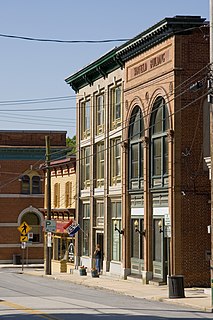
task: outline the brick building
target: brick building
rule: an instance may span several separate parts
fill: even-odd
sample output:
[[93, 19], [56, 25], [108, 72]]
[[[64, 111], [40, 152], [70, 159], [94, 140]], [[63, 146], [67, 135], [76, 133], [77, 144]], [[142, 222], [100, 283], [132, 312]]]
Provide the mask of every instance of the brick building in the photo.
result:
[[144, 283], [151, 281], [165, 282], [168, 275], [184, 275], [186, 286], [197, 285], [209, 285], [210, 278], [209, 263], [211, 245], [207, 227], [211, 221], [210, 198], [210, 184], [208, 178], [208, 169], [204, 160], [209, 154], [209, 111], [206, 99], [207, 90], [206, 86], [209, 69], [209, 61], [208, 24], [199, 16], [177, 16], [173, 18], [166, 18], [121, 46], [113, 50], [65, 80], [77, 93], [77, 143], [79, 147], [77, 162], [77, 216], [84, 230], [84, 234], [79, 233], [78, 252], [80, 262], [91, 268], [93, 261], [93, 250], [95, 243], [100, 242], [104, 251], [103, 272], [125, 277], [133, 275], [141, 278]]
[[43, 224], [44, 216], [38, 209], [44, 206], [44, 182], [42, 172], [39, 168], [39, 164], [45, 160], [45, 136], [50, 136], [52, 158], [58, 156], [60, 149], [62, 154], [65, 154], [64, 149], [66, 146], [66, 132], [62, 131], [0, 131], [0, 263], [4, 263], [19, 262], [17, 258], [22, 254], [20, 246], [20, 233], [17, 228], [25, 221], [32, 229], [30, 230], [31, 238], [27, 245], [25, 252], [25, 258], [30, 262], [43, 262], [44, 253], [43, 242]]

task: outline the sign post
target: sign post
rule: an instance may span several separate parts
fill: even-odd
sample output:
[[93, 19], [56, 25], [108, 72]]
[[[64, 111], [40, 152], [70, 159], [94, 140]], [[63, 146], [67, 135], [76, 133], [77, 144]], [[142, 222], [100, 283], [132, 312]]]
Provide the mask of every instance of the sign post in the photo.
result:
[[22, 272], [24, 269], [24, 250], [25, 250], [27, 246], [28, 237], [28, 233], [32, 228], [27, 224], [28, 223], [24, 221], [21, 225], [17, 228], [18, 230], [21, 234], [20, 238], [22, 253], [22, 259], [21, 257], [22, 263]]
[[167, 255], [167, 264], [168, 276], [170, 276], [170, 247], [171, 231], [171, 221], [169, 213], [165, 214], [164, 226], [165, 230], [164, 235], [166, 239]]
[[26, 242], [21, 242], [22, 256], [22, 272], [24, 269], [24, 251], [26, 248]]
[[32, 229], [25, 221], [17, 228], [20, 233], [21, 233], [20, 240], [22, 252], [22, 272], [24, 268], [24, 250], [26, 249], [26, 245], [28, 240], [28, 234], [31, 229]]

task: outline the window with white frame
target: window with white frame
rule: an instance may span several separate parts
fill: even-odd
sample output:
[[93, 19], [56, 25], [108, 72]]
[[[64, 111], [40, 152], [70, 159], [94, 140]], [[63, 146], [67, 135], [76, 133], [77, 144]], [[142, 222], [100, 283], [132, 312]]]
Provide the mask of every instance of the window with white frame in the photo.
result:
[[90, 147], [86, 147], [82, 149], [82, 167], [82, 179], [83, 185], [81, 186], [85, 189], [87, 189], [90, 185]]
[[121, 85], [120, 85], [116, 87], [111, 89], [111, 119], [112, 123], [111, 124], [111, 128], [114, 129], [121, 125], [121, 89]]
[[86, 101], [81, 103], [80, 108], [81, 106], [81, 128], [82, 126], [81, 131], [82, 134], [81, 138], [83, 139], [87, 139], [90, 135], [90, 100], [88, 100]]
[[111, 185], [116, 185], [121, 182], [121, 138], [111, 139]]
[[84, 256], [89, 256], [90, 252], [90, 203], [84, 203], [83, 206], [83, 227], [82, 225], [83, 233], [83, 237], [82, 246], [83, 244], [82, 252]]
[[104, 184], [104, 142], [102, 142], [97, 144], [96, 153], [97, 151], [97, 164], [96, 162], [97, 168], [97, 184], [96, 182], [97, 187], [102, 187]]
[[166, 105], [165, 100], [160, 96], [154, 103], [152, 116], [151, 123], [151, 156], [152, 164], [151, 169], [152, 187], [159, 187], [168, 186], [168, 142], [167, 131], [169, 127], [169, 122], [168, 109]]
[[112, 228], [112, 260], [116, 261], [120, 261], [121, 259], [122, 241], [122, 237], [120, 233], [116, 230], [115, 231], [115, 227], [119, 229], [120, 230], [122, 229], [122, 225], [121, 216], [122, 216], [121, 211], [121, 202], [119, 201], [113, 201], [111, 204], [111, 208]]
[[102, 201], [97, 200], [96, 205], [96, 226], [103, 226], [104, 224], [104, 202]]
[[103, 94], [96, 96], [96, 133], [97, 135], [103, 133], [104, 131], [104, 96]]

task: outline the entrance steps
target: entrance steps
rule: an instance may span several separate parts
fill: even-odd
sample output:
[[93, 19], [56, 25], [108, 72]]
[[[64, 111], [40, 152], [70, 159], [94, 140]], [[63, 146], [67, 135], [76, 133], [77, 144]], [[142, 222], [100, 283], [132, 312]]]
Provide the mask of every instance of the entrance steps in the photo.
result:
[[131, 274], [127, 276], [127, 280], [135, 282], [142, 282], [142, 276], [140, 275], [135, 274]]
[[166, 285], [167, 283], [161, 279], [159, 279], [153, 278], [153, 279], [149, 281], [149, 284], [157, 286]]

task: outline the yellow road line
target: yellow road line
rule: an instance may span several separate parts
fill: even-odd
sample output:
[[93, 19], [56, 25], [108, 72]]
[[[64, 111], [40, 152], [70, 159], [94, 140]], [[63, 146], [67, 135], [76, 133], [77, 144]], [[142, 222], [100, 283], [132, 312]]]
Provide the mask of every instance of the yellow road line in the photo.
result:
[[29, 314], [37, 315], [42, 318], [52, 320], [58, 320], [60, 319], [50, 316], [49, 315], [37, 310], [31, 309], [33, 308], [28, 308], [18, 304], [11, 302], [3, 300], [1, 300], [0, 303], [0, 305], [4, 305], [8, 307], [13, 308], [13, 309], [23, 311]]

